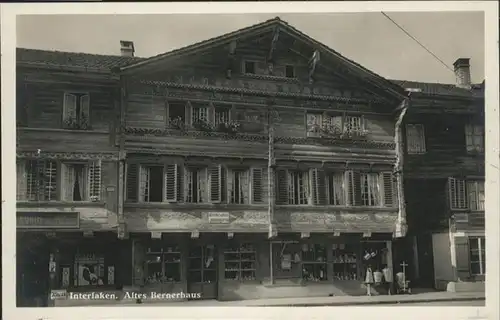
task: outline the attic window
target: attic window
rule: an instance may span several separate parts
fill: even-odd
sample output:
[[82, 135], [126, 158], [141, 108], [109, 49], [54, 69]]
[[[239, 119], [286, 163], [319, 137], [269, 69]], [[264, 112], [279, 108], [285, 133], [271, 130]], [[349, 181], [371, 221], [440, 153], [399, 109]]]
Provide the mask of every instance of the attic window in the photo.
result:
[[243, 73], [248, 74], [255, 74], [255, 62], [251, 61], [245, 61], [244, 64], [244, 68]]
[[286, 78], [295, 78], [295, 70], [294, 66], [290, 65], [286, 65], [285, 68], [285, 74]]

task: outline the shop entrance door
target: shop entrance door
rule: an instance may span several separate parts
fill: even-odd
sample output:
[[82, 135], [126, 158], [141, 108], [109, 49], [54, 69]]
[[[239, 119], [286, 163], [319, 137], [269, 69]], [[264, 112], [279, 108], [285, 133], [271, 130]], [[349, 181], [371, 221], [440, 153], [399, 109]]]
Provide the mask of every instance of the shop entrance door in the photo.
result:
[[17, 280], [21, 297], [18, 301], [20, 307], [27, 307], [46, 306], [49, 292], [48, 282], [49, 251], [39, 247], [34, 250], [29, 248], [24, 249], [23, 251], [18, 253]]
[[192, 244], [190, 247], [188, 259], [188, 271], [187, 278], [188, 292], [191, 294], [201, 293], [201, 299], [216, 299], [218, 295], [217, 259], [217, 254], [215, 245], [206, 244], [204, 245]]

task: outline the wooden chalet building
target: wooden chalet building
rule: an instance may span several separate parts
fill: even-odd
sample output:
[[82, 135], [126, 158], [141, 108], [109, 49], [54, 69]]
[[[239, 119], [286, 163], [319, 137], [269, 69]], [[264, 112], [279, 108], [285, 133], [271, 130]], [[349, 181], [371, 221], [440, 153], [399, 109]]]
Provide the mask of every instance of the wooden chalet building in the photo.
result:
[[[404, 237], [408, 228], [402, 178], [406, 165], [418, 180], [418, 170], [404, 150], [405, 124], [420, 113], [409, 111], [412, 106], [404, 85], [384, 79], [304, 34], [278, 18], [147, 59], [134, 57], [134, 43], [121, 40], [121, 57], [23, 49], [17, 49], [18, 201], [17, 207], [18, 295], [22, 306], [51, 289], [74, 291], [121, 291], [201, 293], [203, 299], [231, 300], [273, 297], [317, 296], [367, 293], [362, 284], [368, 265], [375, 269], [399, 264], [393, 257], [393, 239]], [[442, 173], [443, 179], [457, 175]]]
[[404, 168], [404, 187], [409, 229], [402, 250], [394, 250], [400, 253], [410, 253], [410, 255], [396, 255], [395, 259], [409, 263], [410, 277], [420, 286], [457, 291], [469, 290], [474, 291], [484, 290], [485, 262], [485, 151], [484, 84], [471, 84], [469, 59], [462, 58], [453, 63], [457, 81], [456, 85], [431, 84], [403, 81], [397, 82], [403, 87], [412, 92], [410, 105], [404, 118], [405, 143]]

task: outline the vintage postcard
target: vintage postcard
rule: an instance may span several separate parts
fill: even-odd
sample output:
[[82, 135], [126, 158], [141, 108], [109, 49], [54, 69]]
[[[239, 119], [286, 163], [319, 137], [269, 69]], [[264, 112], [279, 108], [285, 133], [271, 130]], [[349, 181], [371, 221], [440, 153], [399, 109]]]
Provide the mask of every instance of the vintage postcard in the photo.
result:
[[7, 319], [49, 319], [75, 317], [84, 319], [211, 318], [330, 318], [334, 315], [365, 318], [368, 314], [401, 319], [433, 316], [454, 319], [496, 319], [499, 281], [498, 191], [498, 3], [480, 2], [390, 2], [252, 3], [2, 4], [2, 130], [4, 302]]

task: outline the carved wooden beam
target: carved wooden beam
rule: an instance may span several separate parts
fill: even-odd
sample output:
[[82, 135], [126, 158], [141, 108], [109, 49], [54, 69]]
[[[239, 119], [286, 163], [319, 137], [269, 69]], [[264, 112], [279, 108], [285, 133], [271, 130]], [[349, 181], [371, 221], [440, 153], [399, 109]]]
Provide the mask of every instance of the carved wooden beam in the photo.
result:
[[279, 38], [280, 30], [279, 26], [278, 26], [274, 29], [273, 36], [273, 37], [271, 41], [270, 47], [267, 59], [269, 71], [270, 75], [271, 74], [273, 73], [274, 59], [274, 51], [275, 53], [277, 43]]
[[342, 234], [341, 233], [337, 231], [333, 233], [334, 237], [338, 237]]
[[227, 233], [228, 239], [232, 239], [234, 237], [234, 233], [233, 232], [229, 232]]
[[232, 41], [229, 45], [228, 56], [228, 63], [226, 71], [226, 76], [229, 80], [232, 76], [232, 71], [234, 70], [235, 66], [235, 53], [237, 45], [237, 43], [236, 41]]
[[310, 237], [310, 233], [308, 232], [301, 232], [301, 239], [308, 238]]
[[369, 232], [364, 232], [363, 235], [364, 238], [368, 238], [372, 236], [370, 235], [373, 233]]
[[151, 232], [151, 238], [154, 239], [161, 239], [162, 237], [162, 232]]
[[195, 231], [191, 232], [191, 238], [195, 239], [199, 238], [199, 231]]

